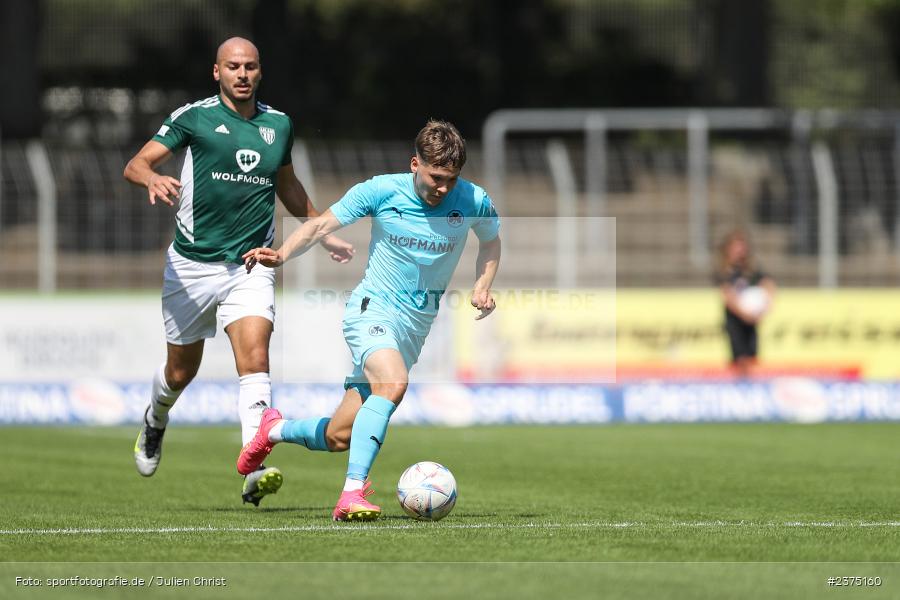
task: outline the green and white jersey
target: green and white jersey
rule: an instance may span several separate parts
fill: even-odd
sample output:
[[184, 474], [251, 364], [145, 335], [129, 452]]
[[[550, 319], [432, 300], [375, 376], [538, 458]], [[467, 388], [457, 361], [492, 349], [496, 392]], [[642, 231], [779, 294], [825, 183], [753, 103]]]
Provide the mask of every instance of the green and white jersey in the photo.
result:
[[169, 116], [153, 139], [174, 152], [183, 147], [187, 149], [181, 176], [181, 197], [176, 217], [175, 250], [184, 257], [203, 262], [223, 261], [240, 263], [242, 254], [252, 248], [272, 245], [275, 230], [274, 209], [277, 172], [281, 166], [290, 164], [294, 126], [287, 115], [257, 101], [257, 113], [250, 120], [245, 118], [225, 105], [218, 95], [179, 108]]

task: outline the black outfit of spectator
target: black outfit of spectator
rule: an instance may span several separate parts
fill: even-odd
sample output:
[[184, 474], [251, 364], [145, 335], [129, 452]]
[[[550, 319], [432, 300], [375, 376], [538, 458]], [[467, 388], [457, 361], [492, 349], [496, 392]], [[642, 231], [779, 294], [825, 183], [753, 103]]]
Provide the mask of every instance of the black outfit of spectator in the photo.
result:
[[[748, 323], [743, 320], [726, 306], [725, 311], [725, 321], [724, 328], [728, 336], [732, 355], [732, 361], [736, 361], [742, 357], [756, 358], [758, 351], [758, 335], [756, 323]], [[756, 286], [767, 276], [760, 270], [745, 271], [739, 268], [732, 267], [727, 274], [718, 276], [716, 284], [720, 286], [727, 285], [733, 288], [737, 295], [749, 287]]]

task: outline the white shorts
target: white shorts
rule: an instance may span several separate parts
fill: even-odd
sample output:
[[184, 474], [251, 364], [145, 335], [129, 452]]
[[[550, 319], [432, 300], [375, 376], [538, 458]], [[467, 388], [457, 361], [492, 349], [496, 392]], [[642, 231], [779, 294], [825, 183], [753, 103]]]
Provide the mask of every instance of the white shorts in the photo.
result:
[[275, 275], [273, 269], [257, 264], [248, 275], [242, 264], [220, 262], [206, 263], [192, 260], [179, 255], [171, 245], [167, 253], [162, 294], [162, 306], [167, 342], [178, 345], [184, 345], [215, 336], [217, 328], [217, 316], [223, 328], [241, 318], [248, 316], [259, 316], [274, 322], [274, 293]]

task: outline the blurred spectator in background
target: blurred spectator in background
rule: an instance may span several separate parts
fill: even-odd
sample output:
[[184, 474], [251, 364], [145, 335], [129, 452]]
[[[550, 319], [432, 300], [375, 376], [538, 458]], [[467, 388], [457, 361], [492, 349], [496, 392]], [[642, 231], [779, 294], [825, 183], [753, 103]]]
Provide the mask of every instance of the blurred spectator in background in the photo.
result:
[[716, 276], [716, 283], [720, 288], [725, 308], [725, 330], [728, 336], [732, 358], [732, 366], [737, 377], [742, 378], [748, 377], [757, 360], [758, 348], [758, 337], [757, 326], [770, 309], [776, 288], [774, 280], [758, 268], [752, 251], [748, 235], [743, 229], [735, 229], [726, 235], [719, 247]]

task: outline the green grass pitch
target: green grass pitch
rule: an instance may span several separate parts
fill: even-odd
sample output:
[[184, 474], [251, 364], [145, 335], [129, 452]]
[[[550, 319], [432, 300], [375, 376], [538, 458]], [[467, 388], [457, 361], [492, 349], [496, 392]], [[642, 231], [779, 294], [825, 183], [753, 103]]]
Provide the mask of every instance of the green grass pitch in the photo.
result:
[[[0, 428], [3, 467], [0, 524], [0, 597], [155, 597], [246, 597], [252, 593], [276, 593], [291, 581], [299, 598], [337, 598], [335, 586], [358, 597], [415, 598], [501, 597], [536, 598], [857, 597], [900, 597], [900, 520], [897, 488], [900, 481], [900, 423], [808, 425], [754, 424], [475, 427], [459, 428], [392, 427], [371, 477], [384, 516], [375, 523], [332, 524], [329, 516], [342, 484], [347, 454], [312, 453], [301, 447], [282, 443], [266, 463], [284, 471], [285, 485], [258, 508], [240, 504], [241, 479], [233, 466], [239, 446], [238, 427], [169, 427], [160, 470], [149, 480], [137, 475], [131, 453], [137, 427]], [[405, 518], [393, 492], [402, 469], [419, 460], [435, 460], [451, 468], [459, 484], [459, 501], [450, 516], [437, 523], [421, 523]], [[48, 589], [46, 577], [110, 577], [117, 574], [151, 580], [147, 587]], [[879, 586], [827, 586], [829, 576], [881, 577]], [[226, 587], [190, 583], [195, 576], [228, 578]], [[14, 579], [31, 575], [46, 578], [43, 587], [26, 587]], [[186, 586], [151, 581], [155, 577], [188, 579]]]

